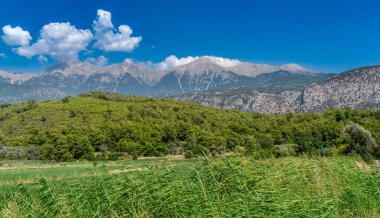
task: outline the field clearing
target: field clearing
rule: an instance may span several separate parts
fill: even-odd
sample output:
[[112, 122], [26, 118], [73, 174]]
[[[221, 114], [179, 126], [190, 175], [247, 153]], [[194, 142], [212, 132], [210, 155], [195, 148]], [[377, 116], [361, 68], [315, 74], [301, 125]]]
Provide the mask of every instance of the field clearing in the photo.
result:
[[102, 161], [92, 162], [86, 161], [68, 162], [58, 163], [52, 162], [50, 163], [34, 161], [29, 162], [25, 161], [21, 162], [17, 161], [8, 161], [0, 162], [0, 186], [10, 186], [20, 184], [29, 184], [37, 182], [42, 178], [50, 180], [61, 180], [82, 177], [100, 176], [108, 174], [116, 174], [131, 171], [142, 170], [146, 170], [150, 168], [164, 166], [169, 167], [187, 165], [194, 161], [188, 160], [181, 160], [176, 158], [172, 159], [162, 158], [148, 158], [135, 161]]
[[88, 162], [52, 163], [3, 162], [0, 171], [0, 216], [9, 217], [94, 217], [121, 217], [125, 216], [140, 217], [190, 217], [239, 217], [243, 216], [264, 217], [380, 217], [380, 176], [378, 166], [365, 164], [361, 159], [345, 157], [323, 158], [308, 158], [304, 157], [257, 160], [245, 157], [230, 157], [228, 158], [209, 158], [174, 160], [159, 158], [130, 161]]

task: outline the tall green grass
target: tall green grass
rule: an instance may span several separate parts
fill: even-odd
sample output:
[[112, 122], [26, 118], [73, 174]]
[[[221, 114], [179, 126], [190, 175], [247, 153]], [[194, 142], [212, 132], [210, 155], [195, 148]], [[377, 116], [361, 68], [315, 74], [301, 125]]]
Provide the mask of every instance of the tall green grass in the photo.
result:
[[104, 174], [99, 176], [53, 181], [43, 177], [35, 184], [19, 185], [8, 189], [5, 193], [1, 214], [5, 217], [380, 217], [380, 171], [373, 166], [369, 169], [361, 169], [357, 167], [356, 159], [347, 157], [325, 158], [292, 158], [257, 160], [249, 158], [240, 157], [225, 159], [201, 159], [192, 165], [170, 167], [163, 164], [143, 170], [110, 175]]

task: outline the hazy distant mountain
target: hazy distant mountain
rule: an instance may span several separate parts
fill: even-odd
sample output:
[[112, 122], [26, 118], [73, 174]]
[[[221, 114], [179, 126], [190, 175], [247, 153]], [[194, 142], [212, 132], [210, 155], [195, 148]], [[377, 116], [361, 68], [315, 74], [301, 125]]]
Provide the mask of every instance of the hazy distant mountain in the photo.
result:
[[239, 75], [251, 77], [254, 77], [265, 74], [269, 74], [277, 72], [282, 72], [284, 71], [293, 73], [297, 74], [312, 75], [316, 76], [319, 74], [318, 72], [306, 69], [296, 64], [286, 64], [279, 67], [277, 67], [265, 64], [258, 64], [243, 62], [241, 62], [241, 63], [233, 67], [228, 68], [232, 71], [235, 72]]
[[[304, 85], [317, 81], [325, 80], [332, 76], [305, 69], [295, 64], [290, 64], [279, 67], [261, 64], [255, 64], [237, 61], [233, 61], [229, 64], [223, 63], [222, 59], [218, 58], [205, 56], [195, 59], [188, 63], [174, 67], [164, 68], [143, 63], [126, 63], [116, 64], [105, 67], [101, 67], [84, 62], [62, 63], [52, 66], [39, 75], [21, 74], [0, 73], [0, 80], [5, 84], [16, 84], [20, 85], [20, 90], [28, 90], [32, 88], [39, 89], [44, 88], [51, 91], [51, 93], [46, 94], [46, 98], [57, 98], [63, 95], [77, 95], [83, 92], [97, 90], [127, 94], [159, 97], [176, 95], [196, 91], [205, 91], [219, 89], [246, 87], [266, 89], [271, 92], [293, 89], [301, 89]], [[7, 99], [6, 92], [0, 93], [0, 99]], [[30, 91], [23, 96], [28, 96], [34, 98]], [[37, 95], [35, 99], [41, 99], [41, 95]], [[23, 89], [21, 86], [29, 87]], [[25, 99], [20, 97], [20, 101]], [[2, 87], [4, 90], [8, 87]]]
[[1, 83], [10, 84], [20, 84], [30, 79], [36, 75], [32, 74], [13, 73], [5, 71], [1, 71], [0, 69], [0, 85]]
[[128, 71], [123, 72], [123, 66], [121, 65], [117, 67], [113, 66], [106, 68], [99, 67], [85, 62], [76, 62], [74, 63], [63, 63], [50, 67], [40, 75], [29, 80], [24, 83], [26, 85], [32, 86], [56, 88], [62, 91], [68, 95], [77, 95], [83, 92], [95, 90], [101, 90], [111, 92], [134, 94], [145, 94], [145, 87], [147, 86], [144, 81], [135, 77], [136, 72], [131, 71], [137, 69], [135, 66], [127, 67]]
[[280, 93], [276, 93], [260, 92], [254, 89], [240, 89], [216, 90], [204, 92], [194, 92], [175, 97], [176, 99], [196, 102], [205, 105], [222, 108], [231, 109], [235, 109], [247, 111], [255, 111], [272, 113], [295, 112], [317, 112], [332, 107], [337, 108], [348, 107], [358, 109], [363, 109], [367, 108], [376, 109], [380, 109], [380, 66], [373, 66], [354, 70], [341, 74], [322, 82], [313, 83], [308, 85], [301, 91], [284, 91]]
[[14, 103], [27, 101], [30, 100], [38, 100], [38, 101], [58, 99], [63, 97], [67, 94], [56, 88], [44, 87], [36, 87], [25, 85], [0, 84], [0, 102]]

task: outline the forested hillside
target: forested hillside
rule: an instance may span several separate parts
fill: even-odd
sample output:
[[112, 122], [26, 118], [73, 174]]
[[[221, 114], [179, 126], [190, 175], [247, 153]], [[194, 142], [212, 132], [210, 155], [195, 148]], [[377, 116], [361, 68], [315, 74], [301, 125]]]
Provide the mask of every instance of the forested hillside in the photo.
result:
[[352, 122], [359, 124], [371, 132], [376, 141], [380, 143], [380, 111], [374, 110], [328, 109], [324, 113], [271, 115], [260, 113], [252, 113], [211, 108], [192, 103], [188, 103], [165, 99], [157, 99], [142, 97], [135, 97], [99, 92], [84, 93], [77, 98], [65, 98], [61, 100], [38, 103], [31, 101], [18, 105], [9, 106], [5, 105], [0, 110], [0, 139], [3, 146], [0, 150], [0, 158], [20, 159], [25, 158], [53, 159], [59, 161], [66, 161], [77, 159], [114, 158], [115, 155], [146, 156], [161, 156], [169, 154], [184, 154], [189, 157], [195, 155], [208, 154], [217, 155], [221, 153], [231, 151], [243, 153], [270, 153], [277, 156], [288, 155], [295, 155], [303, 153], [327, 155], [333, 154], [348, 153], [352, 151], [352, 142], [342, 134], [343, 128]]

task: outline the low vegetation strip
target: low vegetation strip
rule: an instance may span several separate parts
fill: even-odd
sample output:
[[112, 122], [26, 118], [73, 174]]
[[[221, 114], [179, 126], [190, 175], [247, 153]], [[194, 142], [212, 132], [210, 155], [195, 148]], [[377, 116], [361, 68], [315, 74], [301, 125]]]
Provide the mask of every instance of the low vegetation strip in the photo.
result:
[[305, 157], [258, 160], [246, 157], [231, 157], [229, 158], [203, 158], [187, 162], [191, 165], [173, 165], [167, 166], [164, 161], [159, 165], [148, 167], [144, 170], [139, 170], [116, 174], [103, 174], [99, 176], [75, 178], [56, 181], [42, 178], [35, 184], [22, 184], [12, 187], [1, 188], [1, 214], [5, 217], [375, 217], [380, 217], [380, 175], [376, 166], [364, 171], [355, 165], [361, 159], [346, 157], [322, 158], [309, 158]]
[[380, 150], [377, 145], [380, 141], [380, 110], [327, 109], [324, 113], [274, 115], [215, 109], [191, 103], [180, 102], [172, 100], [129, 96], [100, 92], [83, 93], [80, 97], [38, 103], [33, 101], [0, 109], [0, 159], [34, 159], [59, 161], [88, 160], [107, 160], [130, 159], [140, 157], [161, 157], [167, 155], [182, 155], [188, 158], [205, 154], [216, 156], [229, 153], [251, 154], [281, 157], [307, 154], [329, 156], [340, 154], [358, 153], [363, 156], [367, 154], [380, 157]]

